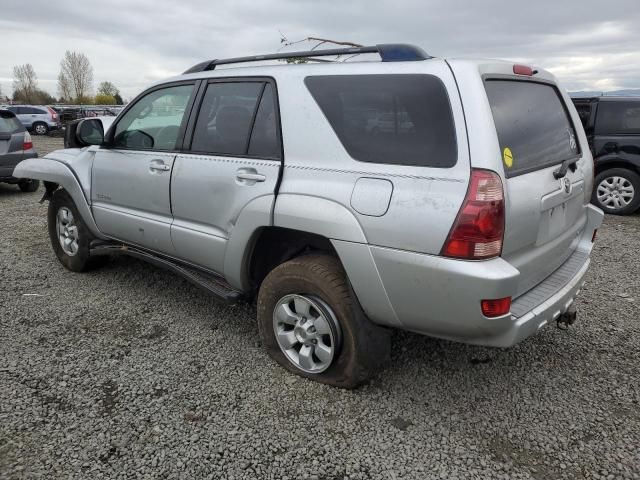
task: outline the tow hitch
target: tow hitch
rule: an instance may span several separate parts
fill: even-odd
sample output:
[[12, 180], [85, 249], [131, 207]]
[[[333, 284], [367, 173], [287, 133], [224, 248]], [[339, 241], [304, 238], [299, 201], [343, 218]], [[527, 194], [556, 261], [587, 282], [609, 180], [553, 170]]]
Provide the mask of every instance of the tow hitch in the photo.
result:
[[562, 330], [567, 330], [569, 326], [576, 322], [577, 316], [577, 311], [575, 305], [572, 304], [567, 311], [559, 316], [557, 320], [557, 327]]

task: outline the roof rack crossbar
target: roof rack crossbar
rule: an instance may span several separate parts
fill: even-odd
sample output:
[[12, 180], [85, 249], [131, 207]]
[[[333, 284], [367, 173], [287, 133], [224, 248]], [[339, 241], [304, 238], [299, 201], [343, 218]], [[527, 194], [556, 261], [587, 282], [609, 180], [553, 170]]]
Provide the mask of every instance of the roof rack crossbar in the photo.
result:
[[323, 59], [315, 59], [315, 57], [330, 56], [355, 55], [373, 53], [378, 53], [383, 62], [400, 61], [417, 61], [433, 58], [419, 47], [413, 45], [403, 44], [379, 44], [374, 46], [355, 47], [291, 52], [286, 52], [271, 54], [211, 60], [199, 63], [184, 72], [184, 74], [213, 70], [219, 65], [233, 64], [251, 62], [299, 58], [306, 58], [312, 61], [327, 61]]

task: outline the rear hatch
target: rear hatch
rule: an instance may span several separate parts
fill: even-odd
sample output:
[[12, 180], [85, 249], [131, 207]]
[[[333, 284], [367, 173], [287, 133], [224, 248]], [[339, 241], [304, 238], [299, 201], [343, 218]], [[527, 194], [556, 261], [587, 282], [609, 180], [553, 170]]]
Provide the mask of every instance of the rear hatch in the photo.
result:
[[15, 150], [22, 151], [22, 136], [19, 134], [24, 131], [24, 128], [20, 122], [13, 113], [7, 110], [0, 110], [0, 155], [17, 151]]
[[522, 294], [545, 278], [569, 258], [577, 245], [586, 223], [586, 215], [589, 195], [586, 195], [585, 168], [578, 168], [578, 161], [584, 163], [575, 125], [569, 113], [570, 105], [562, 97], [556, 85], [550, 82], [486, 76], [484, 80], [486, 91], [495, 125], [504, 170], [506, 206], [505, 233], [502, 256], [521, 271], [517, 295]]
[[[552, 75], [542, 70], [525, 75], [516, 75], [514, 65], [505, 63], [451, 62], [460, 84], [463, 101], [469, 98], [467, 114], [468, 122], [479, 121], [480, 125], [471, 122], [469, 129], [472, 167], [495, 170], [503, 177], [505, 196], [505, 229], [502, 257], [520, 271], [516, 288], [516, 297], [533, 288], [569, 259], [576, 248], [585, 228], [592, 181], [593, 163], [578, 115], [568, 96], [560, 91]], [[572, 165], [560, 179], [555, 174], [564, 164]]]
[[13, 113], [6, 110], [0, 110], [0, 167], [6, 167], [13, 166], [22, 159], [23, 137], [24, 128], [20, 122]]

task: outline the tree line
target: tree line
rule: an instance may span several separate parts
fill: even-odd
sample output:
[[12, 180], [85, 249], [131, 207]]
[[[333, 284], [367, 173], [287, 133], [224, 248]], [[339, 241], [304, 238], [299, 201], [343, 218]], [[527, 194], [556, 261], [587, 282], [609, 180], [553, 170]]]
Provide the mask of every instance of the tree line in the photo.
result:
[[66, 51], [60, 65], [60, 71], [58, 77], [58, 99], [40, 88], [35, 70], [31, 64], [16, 65], [13, 69], [13, 101], [28, 104], [50, 104], [54, 103], [71, 104], [121, 105], [124, 103], [119, 91], [113, 83], [108, 81], [101, 82], [98, 86], [96, 96], [93, 95], [93, 68], [87, 56], [83, 52]]

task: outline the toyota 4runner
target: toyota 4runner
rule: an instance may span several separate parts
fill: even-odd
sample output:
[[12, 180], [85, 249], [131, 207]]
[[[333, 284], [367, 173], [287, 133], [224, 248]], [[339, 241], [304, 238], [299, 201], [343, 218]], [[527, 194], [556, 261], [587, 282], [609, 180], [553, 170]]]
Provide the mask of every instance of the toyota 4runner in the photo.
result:
[[[532, 335], [549, 322], [575, 320], [574, 299], [582, 287], [595, 234], [604, 214], [589, 203], [593, 180], [593, 160], [574, 105], [549, 72], [511, 63], [432, 58], [419, 48], [404, 44], [267, 55], [202, 62], [175, 78], [155, 84], [130, 103], [104, 132], [101, 119], [87, 119], [74, 126], [73, 147], [19, 163], [15, 175], [45, 181], [50, 241], [61, 264], [77, 273], [90, 267], [96, 256], [125, 253], [170, 269], [225, 300], [257, 299], [257, 321], [263, 345], [278, 364], [297, 374], [336, 386], [354, 387], [369, 377], [389, 354], [388, 326], [473, 344], [508, 347]], [[248, 66], [243, 63], [305, 57], [306, 63]], [[329, 55], [361, 56], [358, 62], [314, 62]], [[384, 117], [385, 128], [369, 128]]]

